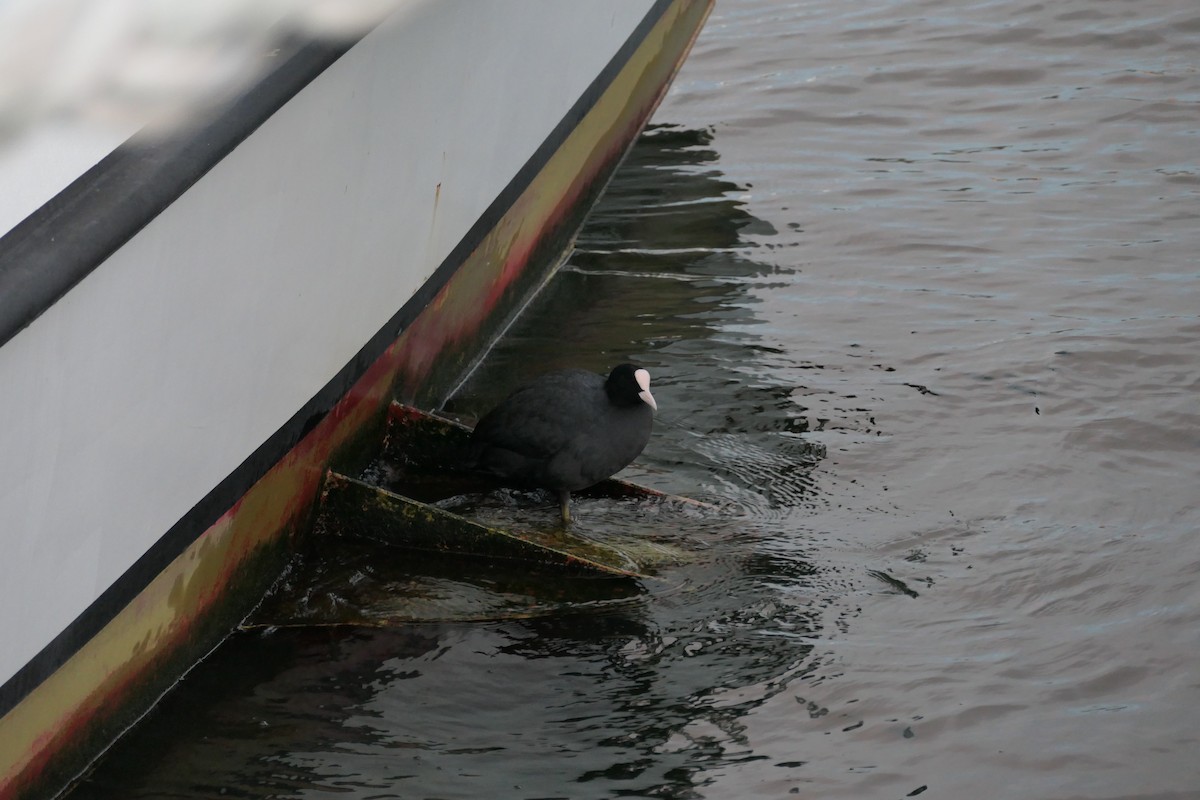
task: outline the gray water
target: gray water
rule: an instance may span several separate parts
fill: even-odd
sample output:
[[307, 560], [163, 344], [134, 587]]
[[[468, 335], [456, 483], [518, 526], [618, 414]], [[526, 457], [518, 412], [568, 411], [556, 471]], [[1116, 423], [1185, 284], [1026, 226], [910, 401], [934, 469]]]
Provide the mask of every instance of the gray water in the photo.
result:
[[[105, 760], [74, 797], [483, 798], [1191, 798], [1200, 796], [1200, 256], [1200, 7], [1185, 1], [795, 3], [746, 0], [719, 4], [670, 94], [582, 231], [575, 254], [454, 399], [449, 410], [470, 416], [537, 371], [568, 364], [601, 370], [630, 357], [649, 367], [661, 412], [653, 441], [627, 478], [722, 504], [719, 514], [629, 518], [699, 555], [638, 585], [507, 580], [422, 569], [424, 592], [450, 606], [490, 608], [487, 592], [541, 598], [530, 615], [357, 629], [256, 632], [234, 635]], [[622, 518], [579, 504], [580, 529], [601, 535]]]

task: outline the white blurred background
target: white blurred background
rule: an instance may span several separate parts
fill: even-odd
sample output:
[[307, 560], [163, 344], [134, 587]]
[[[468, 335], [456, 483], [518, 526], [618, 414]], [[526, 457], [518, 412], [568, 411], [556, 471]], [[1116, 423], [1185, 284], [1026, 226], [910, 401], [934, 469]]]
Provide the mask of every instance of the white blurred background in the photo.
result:
[[93, 0], [0, 0], [0, 236], [6, 232], [136, 132], [170, 131], [229, 96], [269, 65], [278, 44], [291, 35], [331, 39], [358, 37], [402, 3], [415, 4], [412, 0]]
[[395, 6], [398, 0], [73, 0], [0, 0], [0, 141], [8, 143], [46, 119], [75, 120], [103, 126], [168, 121], [197, 102], [210, 100], [255, 71], [262, 58], [270, 56], [272, 42], [293, 32], [322, 38], [356, 36]]

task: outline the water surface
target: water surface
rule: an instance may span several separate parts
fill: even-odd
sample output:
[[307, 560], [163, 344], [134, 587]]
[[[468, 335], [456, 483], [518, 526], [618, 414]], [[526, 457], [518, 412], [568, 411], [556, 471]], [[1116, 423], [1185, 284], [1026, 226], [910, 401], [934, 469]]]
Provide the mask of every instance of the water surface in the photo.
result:
[[[1182, 0], [851, 4], [746, 0], [720, 3], [672, 91], [582, 231], [575, 254], [449, 405], [469, 417], [535, 372], [568, 364], [601, 370], [630, 357], [650, 368], [661, 413], [652, 445], [625, 477], [724, 504], [722, 514], [655, 519], [657, 534], [704, 551], [644, 582], [577, 585], [413, 566], [411, 580], [451, 612], [395, 627], [257, 631], [233, 636], [111, 754], [74, 797], [739, 798], [1193, 798], [1200, 789], [1200, 507], [1200, 74], [1200, 8]], [[577, 506], [580, 527], [599, 536], [618, 519]]]

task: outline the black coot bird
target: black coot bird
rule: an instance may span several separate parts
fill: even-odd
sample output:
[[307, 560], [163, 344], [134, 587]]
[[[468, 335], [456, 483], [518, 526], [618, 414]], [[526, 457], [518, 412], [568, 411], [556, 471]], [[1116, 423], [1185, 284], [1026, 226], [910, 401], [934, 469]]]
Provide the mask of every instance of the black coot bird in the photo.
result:
[[563, 522], [570, 523], [569, 492], [583, 489], [609, 477], [631, 463], [643, 450], [649, 438], [657, 405], [649, 389], [650, 379], [648, 371], [627, 363], [615, 367], [607, 378], [585, 370], [569, 369], [546, 373], [513, 392], [480, 420], [471, 435], [473, 467], [498, 479], [505, 485], [521, 488], [542, 488], [558, 492]]

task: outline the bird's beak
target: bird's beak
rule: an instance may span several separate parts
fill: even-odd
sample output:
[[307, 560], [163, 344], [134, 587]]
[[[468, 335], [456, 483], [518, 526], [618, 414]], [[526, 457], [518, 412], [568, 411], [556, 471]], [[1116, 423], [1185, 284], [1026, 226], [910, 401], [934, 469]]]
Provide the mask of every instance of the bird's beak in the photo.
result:
[[639, 398], [648, 405], [655, 411], [657, 411], [657, 405], [650, 391], [650, 376], [648, 371], [644, 369], [637, 369], [634, 374], [635, 379], [641, 390], [638, 394]]

